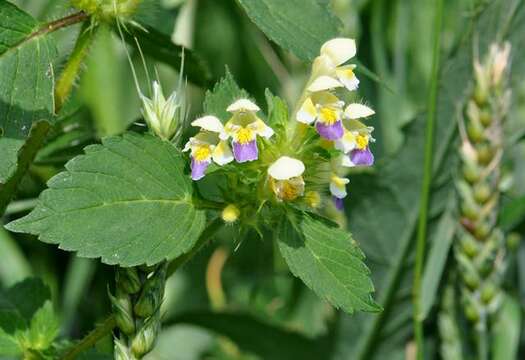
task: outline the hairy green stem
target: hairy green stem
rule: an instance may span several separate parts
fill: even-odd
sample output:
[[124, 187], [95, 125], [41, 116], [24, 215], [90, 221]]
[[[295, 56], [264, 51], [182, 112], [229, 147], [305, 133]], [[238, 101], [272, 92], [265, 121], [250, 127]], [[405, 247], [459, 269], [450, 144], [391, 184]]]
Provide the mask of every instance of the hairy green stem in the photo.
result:
[[108, 316], [100, 326], [98, 326], [78, 343], [76, 344], [69, 350], [59, 359], [64, 360], [71, 360], [76, 359], [79, 354], [87, 350], [96, 344], [100, 340], [109, 334], [115, 328], [116, 324], [114, 316]]
[[70, 94], [76, 79], [79, 73], [84, 60], [88, 53], [96, 32], [96, 29], [88, 29], [87, 23], [86, 25], [82, 27], [81, 31], [77, 39], [73, 50], [60, 77], [56, 83], [54, 96], [55, 100], [55, 113], [58, 113], [66, 101]]
[[424, 172], [421, 192], [420, 213], [418, 226], [416, 250], [416, 256], [414, 272], [413, 295], [413, 313], [414, 331], [417, 349], [417, 359], [422, 360], [424, 356], [424, 339], [422, 309], [422, 277], [425, 254], [425, 248], [427, 237], [427, 231], [428, 211], [433, 170], [434, 144], [434, 137], [436, 113], [438, 88], [442, 19], [443, 7], [443, 0], [435, 0], [433, 57], [430, 89], [428, 99], [428, 108], [425, 138]]

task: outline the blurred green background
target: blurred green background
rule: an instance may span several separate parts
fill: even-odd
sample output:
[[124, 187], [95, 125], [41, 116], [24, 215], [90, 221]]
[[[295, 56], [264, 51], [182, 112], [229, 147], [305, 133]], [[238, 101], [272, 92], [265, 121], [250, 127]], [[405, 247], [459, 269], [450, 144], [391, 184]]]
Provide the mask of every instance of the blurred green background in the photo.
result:
[[[369, 124], [376, 128], [374, 150], [379, 166], [371, 172], [352, 174], [347, 202], [347, 224], [365, 252], [376, 285], [377, 297], [386, 311], [380, 315], [345, 315], [323, 302], [289, 273], [270, 242], [251, 233], [237, 246], [229, 229], [169, 280], [163, 310], [166, 321], [157, 347], [146, 359], [389, 359], [410, 359], [412, 339], [410, 293], [414, 235], [422, 172], [423, 130], [432, 59], [433, 0], [317, 0], [330, 8], [343, 24], [342, 35], [357, 39], [361, 86], [357, 94], [378, 112]], [[234, 0], [166, 0], [145, 2], [136, 18], [196, 53], [211, 75], [207, 86], [187, 84], [190, 120], [201, 114], [204, 94], [229, 69], [238, 83], [261, 104], [265, 104], [264, 91], [268, 88], [294, 105], [309, 74], [309, 65], [273, 43], [255, 26]], [[8, 208], [5, 222], [26, 212], [45, 186], [45, 182], [86, 145], [129, 129], [145, 131], [140, 112], [140, 103], [122, 42], [109, 27], [98, 33], [68, 109], [22, 185], [17, 199]], [[458, 0], [445, 1], [435, 166], [431, 208], [430, 242], [449, 241], [451, 235], [439, 229], [450, 225], [450, 206], [457, 163], [457, 113], [471, 77], [472, 54], [482, 52], [502, 27], [501, 19], [519, 2]], [[55, 307], [61, 319], [61, 336], [79, 338], [110, 312], [107, 287], [114, 280], [111, 267], [64, 252], [23, 235], [13, 235], [0, 228], [0, 252], [5, 260], [0, 265], [0, 283], [4, 288], [31, 274], [42, 277], [52, 290]], [[525, 230], [525, 140], [525, 60], [521, 52], [525, 45], [525, 24], [523, 6], [517, 5], [515, 19], [506, 33], [515, 50], [512, 67], [513, 104], [508, 129], [509, 145], [505, 161], [506, 172], [512, 180], [502, 200], [505, 230]], [[520, 245], [508, 270], [507, 291], [523, 309], [525, 302], [525, 247]], [[41, 21], [55, 20], [70, 11], [66, 0], [15, 0], [19, 6]], [[166, 92], [176, 88], [179, 65], [159, 61], [146, 55], [150, 73], [157, 74]], [[436, 293], [428, 300], [431, 309], [426, 323], [429, 358], [437, 358]], [[80, 28], [72, 27], [54, 34], [64, 63]], [[129, 48], [142, 90], [148, 87], [139, 53]], [[98, 345], [103, 352], [113, 346], [110, 338]], [[520, 319], [510, 317], [508, 326], [520, 328]], [[520, 354], [525, 354], [525, 341], [520, 342]]]

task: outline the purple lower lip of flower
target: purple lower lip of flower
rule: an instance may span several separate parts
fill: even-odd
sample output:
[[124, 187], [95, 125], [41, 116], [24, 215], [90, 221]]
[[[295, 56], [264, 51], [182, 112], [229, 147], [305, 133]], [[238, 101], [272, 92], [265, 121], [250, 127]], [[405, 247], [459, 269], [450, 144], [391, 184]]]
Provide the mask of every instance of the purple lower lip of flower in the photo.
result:
[[328, 140], [337, 140], [339, 139], [343, 136], [344, 132], [343, 126], [341, 121], [340, 120], [330, 125], [325, 124], [319, 121], [316, 122], [316, 129], [320, 136]]
[[352, 163], [353, 163], [358, 166], [358, 165], [365, 166], [369, 166], [373, 165], [374, 161], [374, 157], [372, 153], [368, 147], [367, 148], [362, 150], [358, 149], [354, 149], [351, 153], [350, 156]]
[[240, 163], [257, 160], [258, 158], [258, 150], [256, 140], [253, 140], [245, 144], [242, 144], [238, 142], [232, 141], [233, 149], [233, 153], [236, 161]]
[[202, 179], [205, 175], [206, 170], [210, 164], [211, 162], [210, 160], [204, 161], [196, 161], [196, 160], [192, 158], [191, 161], [191, 176], [192, 180], [196, 181]]
[[333, 196], [334, 206], [335, 204], [336, 209], [340, 211], [344, 211], [344, 203], [343, 199]]

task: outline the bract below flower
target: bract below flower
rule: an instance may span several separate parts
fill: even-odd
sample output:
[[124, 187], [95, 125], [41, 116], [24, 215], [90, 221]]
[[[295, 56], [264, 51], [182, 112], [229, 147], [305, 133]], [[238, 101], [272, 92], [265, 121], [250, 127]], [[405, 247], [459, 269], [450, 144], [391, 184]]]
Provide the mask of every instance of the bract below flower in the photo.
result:
[[151, 99], [141, 94], [141, 98], [143, 105], [142, 113], [148, 126], [155, 134], [163, 139], [170, 140], [175, 134], [179, 123], [180, 111], [182, 103], [181, 93], [173, 92], [166, 101], [160, 85], [157, 81], [153, 81], [153, 98]]
[[241, 99], [228, 106], [227, 111], [233, 113], [232, 118], [226, 123], [225, 128], [226, 133], [232, 140], [233, 153], [236, 161], [240, 163], [249, 161], [258, 160], [257, 136], [261, 136], [265, 138], [270, 138], [275, 132], [267, 125], [255, 114], [260, 110], [259, 107], [248, 99]]
[[191, 176], [193, 180], [198, 180], [204, 177], [206, 171], [212, 160], [216, 163], [221, 166], [233, 161], [233, 155], [229, 146], [225, 140], [227, 137], [222, 124], [219, 119], [213, 116], [205, 116], [192, 122], [192, 126], [200, 127], [201, 131], [187, 142], [183, 151], [187, 151], [191, 150]]
[[334, 95], [327, 91], [322, 91], [313, 94], [305, 100], [297, 114], [297, 120], [302, 123], [309, 124], [315, 123], [316, 129], [320, 136], [328, 140], [335, 140], [339, 139], [343, 136], [344, 132], [342, 121], [343, 110], [342, 109], [344, 103], [341, 101]]
[[268, 168], [269, 181], [271, 189], [279, 200], [284, 201], [291, 201], [303, 195], [305, 186], [304, 180], [302, 176], [305, 170], [304, 164], [299, 160], [285, 156], [282, 156]]

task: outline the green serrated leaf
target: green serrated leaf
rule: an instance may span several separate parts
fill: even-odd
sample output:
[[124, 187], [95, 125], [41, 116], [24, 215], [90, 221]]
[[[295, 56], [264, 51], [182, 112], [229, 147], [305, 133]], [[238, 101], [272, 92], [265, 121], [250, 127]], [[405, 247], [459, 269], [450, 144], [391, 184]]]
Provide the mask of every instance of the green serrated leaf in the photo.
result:
[[224, 121], [228, 120], [231, 115], [226, 110], [229, 105], [239, 98], [247, 98], [248, 96], [247, 92], [240, 88], [227, 68], [225, 75], [214, 87], [213, 90], [206, 92], [206, 96], [203, 104], [204, 112], [209, 115], [214, 115]]
[[[14, 170], [9, 176], [5, 183], [0, 183], [0, 215], [3, 214], [9, 202], [16, 192], [19, 182], [21, 181], [29, 167], [35, 158], [38, 151], [42, 146], [51, 126], [48, 121], [38, 121], [32, 126], [29, 134], [25, 142], [17, 140], [0, 138], [0, 153], [6, 154], [6, 161], [11, 162], [8, 158], [12, 155], [8, 152], [2, 153], [4, 149], [2, 144], [6, 145], [13, 150], [16, 156], [12, 165]], [[11, 148], [14, 144], [15, 148]]]
[[192, 204], [192, 184], [188, 175], [184, 173], [185, 162], [182, 155], [173, 145], [152, 136], [127, 133], [122, 136], [107, 138], [102, 144], [85, 147], [85, 155], [78, 156], [66, 164], [66, 171], [52, 178], [48, 183], [49, 188], [41, 194], [37, 207], [28, 215], [7, 225], [8, 230], [38, 235], [42, 241], [59, 245], [64, 250], [77, 251], [79, 256], [93, 258], [100, 257], [104, 263], [133, 266], [145, 263], [152, 264], [179, 256], [190, 250], [197, 240], [204, 226], [205, 220], [204, 212], [196, 210]]
[[[37, 21], [14, 5], [4, 0], [0, 0], [0, 85], [0, 140], [0, 193], [0, 197], [6, 197], [6, 191], [10, 196], [12, 189], [6, 190], [4, 186], [16, 172], [19, 157], [23, 155], [18, 152], [23, 146], [33, 124], [41, 120], [51, 120], [53, 112], [53, 75], [52, 62], [57, 54], [53, 42], [49, 39], [40, 35], [38, 31], [40, 26]], [[5, 201], [0, 201], [0, 214], [4, 212]]]
[[4, 292], [0, 293], [0, 354], [5, 355], [16, 355], [28, 349], [37, 350], [45, 350], [52, 344], [58, 333], [58, 320], [53, 310], [52, 304], [50, 300], [51, 296], [49, 288], [38, 278], [30, 278], [16, 284]]
[[266, 89], [265, 93], [266, 99], [268, 106], [268, 123], [270, 127], [276, 128], [280, 127], [284, 127], [288, 120], [289, 116], [289, 112], [287, 103], [284, 100], [277, 96], [273, 95], [269, 89]]
[[371, 294], [374, 290], [370, 276], [370, 272], [364, 263], [364, 255], [359, 248], [349, 233], [335, 226], [327, 224], [324, 220], [309, 214], [293, 215], [282, 221], [276, 235], [281, 252], [293, 274], [303, 280], [317, 295], [326, 300], [336, 307], [350, 313], [356, 311], [379, 312], [382, 308], [373, 301]]
[[311, 60], [319, 54], [319, 50], [323, 43], [330, 39], [338, 36], [340, 22], [330, 11], [328, 6], [319, 4], [318, 0], [238, 0], [252, 21], [273, 41], [285, 49], [289, 50], [302, 60]]

